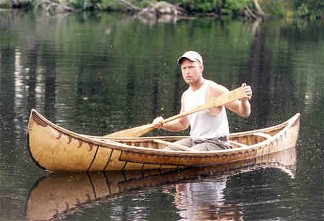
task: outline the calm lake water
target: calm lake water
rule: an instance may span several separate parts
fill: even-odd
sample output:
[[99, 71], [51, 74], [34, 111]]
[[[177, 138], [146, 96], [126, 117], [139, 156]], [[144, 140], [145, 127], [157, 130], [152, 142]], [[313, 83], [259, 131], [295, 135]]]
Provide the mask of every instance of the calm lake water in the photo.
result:
[[[215, 220], [219, 219], [244, 220], [324, 220], [324, 111], [324, 24], [287, 21], [271, 21], [260, 24], [237, 21], [219, 21], [211, 19], [193, 19], [154, 22], [123, 15], [95, 14], [61, 15], [54, 17], [28, 12], [15, 12], [0, 11], [0, 156], [1, 160], [0, 175], [0, 220], [52, 219], [69, 220]], [[50, 174], [37, 167], [31, 159], [26, 148], [26, 130], [30, 108], [35, 108], [49, 119], [66, 128], [81, 133], [101, 135], [150, 122], [158, 115], [171, 116], [179, 112], [180, 96], [186, 86], [182, 80], [176, 58], [186, 50], [200, 50], [205, 62], [205, 76], [233, 90], [245, 81], [253, 87], [252, 113], [249, 118], [243, 119], [229, 113], [230, 127], [231, 132], [254, 129], [273, 125], [286, 120], [297, 112], [301, 112], [301, 125], [298, 143], [295, 149], [273, 157], [277, 163], [261, 162], [257, 165], [247, 162], [241, 165], [204, 169], [186, 170], [181, 172], [162, 174], [159, 170], [149, 176], [146, 172], [82, 174]], [[166, 134], [160, 131], [155, 131], [151, 135]]]

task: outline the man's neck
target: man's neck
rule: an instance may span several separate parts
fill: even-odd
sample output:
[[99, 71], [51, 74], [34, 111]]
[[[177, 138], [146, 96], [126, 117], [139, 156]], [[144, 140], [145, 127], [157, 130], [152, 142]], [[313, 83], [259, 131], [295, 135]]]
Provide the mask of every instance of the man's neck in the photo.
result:
[[199, 90], [204, 83], [205, 81], [205, 79], [201, 78], [199, 81], [195, 82], [195, 84], [190, 85], [190, 87], [192, 90], [193, 91]]

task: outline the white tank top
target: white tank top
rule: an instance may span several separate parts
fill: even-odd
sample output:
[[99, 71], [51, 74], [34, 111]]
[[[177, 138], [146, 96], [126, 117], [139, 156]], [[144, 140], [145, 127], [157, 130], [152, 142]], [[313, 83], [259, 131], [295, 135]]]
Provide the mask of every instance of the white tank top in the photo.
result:
[[[192, 139], [203, 139], [216, 138], [230, 135], [229, 134], [229, 128], [227, 116], [225, 107], [222, 105], [222, 110], [219, 114], [215, 115], [210, 114], [208, 110], [204, 110], [190, 115], [188, 117], [190, 125], [190, 135]], [[205, 104], [207, 88], [207, 82], [205, 81], [203, 85], [197, 90], [193, 92], [190, 87], [184, 94], [184, 111], [188, 111], [191, 110], [197, 106]]]

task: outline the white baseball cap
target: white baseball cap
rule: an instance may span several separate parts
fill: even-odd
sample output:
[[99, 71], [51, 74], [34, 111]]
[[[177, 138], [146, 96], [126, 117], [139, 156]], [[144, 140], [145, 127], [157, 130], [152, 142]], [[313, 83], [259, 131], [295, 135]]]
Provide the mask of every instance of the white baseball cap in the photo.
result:
[[200, 63], [201, 64], [203, 64], [203, 60], [201, 55], [198, 52], [194, 51], [188, 51], [186, 52], [181, 56], [178, 58], [177, 63], [180, 65], [183, 59], [186, 58], [192, 61], [196, 61]]

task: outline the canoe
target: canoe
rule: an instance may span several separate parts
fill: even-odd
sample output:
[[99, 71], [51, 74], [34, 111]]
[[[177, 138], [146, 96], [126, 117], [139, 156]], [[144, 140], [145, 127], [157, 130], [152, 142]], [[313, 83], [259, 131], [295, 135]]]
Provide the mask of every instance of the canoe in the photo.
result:
[[[75, 213], [84, 213], [84, 209], [91, 208], [123, 196], [136, 195], [145, 189], [145, 192], [155, 189], [160, 186], [202, 182], [206, 182], [229, 179], [233, 176], [254, 171], [261, 169], [274, 169], [292, 179], [295, 177], [296, 169], [296, 151], [294, 147], [283, 151], [251, 159], [224, 164], [210, 167], [185, 168], [181, 170], [171, 169], [164, 170], [124, 171], [107, 171], [95, 173], [52, 173], [39, 179], [31, 189], [26, 200], [26, 220], [60, 220]], [[242, 215], [242, 213], [235, 213], [232, 215]], [[183, 205], [185, 209], [189, 205]], [[220, 205], [220, 209], [224, 206], [225, 205]], [[215, 211], [219, 211], [216, 207]]]
[[185, 136], [168, 136], [127, 138], [96, 136], [87, 135], [73, 132], [67, 129], [61, 127], [51, 122], [34, 109], [32, 109], [30, 115], [27, 134], [28, 146], [29, 153], [36, 164], [46, 170], [54, 172], [66, 171], [73, 172], [109, 171], [118, 170], [135, 170], [158, 169], [193, 167], [211, 166], [254, 158], [287, 149], [295, 146], [298, 138], [300, 119], [300, 114], [298, 113], [285, 122], [271, 127], [249, 131], [234, 133], [230, 134], [229, 141], [233, 148], [224, 150], [212, 151], [203, 151], [195, 152], [166, 150], [162, 148], [166, 145], [158, 141], [171, 142], [186, 138]]

